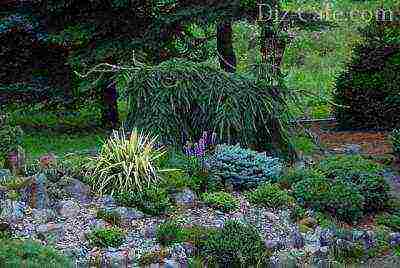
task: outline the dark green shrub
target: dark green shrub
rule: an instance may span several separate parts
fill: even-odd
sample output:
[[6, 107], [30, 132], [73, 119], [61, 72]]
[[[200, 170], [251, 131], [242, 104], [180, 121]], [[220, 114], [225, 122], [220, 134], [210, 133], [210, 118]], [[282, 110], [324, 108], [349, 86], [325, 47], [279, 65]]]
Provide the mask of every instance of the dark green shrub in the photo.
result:
[[213, 261], [224, 267], [232, 267], [236, 265], [248, 266], [260, 263], [264, 263], [265, 259], [266, 249], [263, 240], [255, 227], [235, 221], [226, 221], [223, 228], [208, 237], [201, 249], [201, 255], [208, 259]]
[[293, 189], [295, 197], [299, 199], [300, 202], [304, 202], [305, 205], [323, 212], [327, 212], [341, 220], [343, 220], [350, 223], [358, 220], [362, 217], [363, 213], [364, 198], [363, 197], [354, 185], [341, 181], [331, 181], [329, 180], [321, 174], [320, 176], [312, 177], [303, 180], [295, 184]]
[[400, 159], [400, 128], [398, 129], [394, 129], [391, 134], [391, 139], [393, 150], [393, 152], [398, 159]]
[[239, 201], [229, 193], [223, 192], [215, 192], [211, 193], [204, 193], [202, 196], [203, 201], [209, 206], [215, 209], [217, 209], [225, 212], [229, 212], [237, 210], [239, 207]]
[[357, 155], [341, 155], [339, 156], [332, 156], [324, 158], [319, 164], [319, 169], [321, 170], [329, 177], [340, 179], [344, 179], [352, 181], [356, 177], [367, 174], [368, 175], [376, 175], [384, 171], [383, 167], [379, 164], [373, 161], [365, 159], [361, 156]]
[[185, 233], [183, 229], [182, 225], [175, 221], [171, 220], [163, 223], [157, 226], [156, 233], [156, 237], [158, 242], [163, 245], [166, 246], [175, 243], [183, 242], [185, 238]]
[[61, 267], [73, 267], [71, 260], [61, 254], [51, 247], [47, 246], [48, 247], [43, 246], [36, 242], [28, 240], [0, 240], [0, 267], [27, 267], [31, 268], [52, 267], [56, 268]]
[[101, 209], [97, 211], [97, 215], [95, 216], [99, 219], [102, 219], [109, 223], [113, 225], [119, 225], [121, 222], [121, 216], [117, 211], [104, 209]]
[[208, 63], [196, 63], [184, 60], [169, 60], [151, 68], [143, 68], [137, 72], [128, 87], [131, 103], [127, 123], [130, 128], [134, 126], [157, 133], [164, 140], [170, 141], [175, 144], [184, 145], [187, 140], [198, 140], [204, 131], [215, 130], [221, 142], [247, 144], [255, 144], [263, 148], [274, 139], [274, 144], [284, 150], [288, 150], [288, 142], [286, 132], [286, 128], [283, 123], [286, 114], [277, 112], [280, 108], [280, 103], [272, 95], [273, 90], [268, 90], [265, 85], [259, 86], [255, 79], [245, 79], [241, 76], [231, 75], [227, 76], [225, 72]]
[[375, 212], [381, 210], [385, 206], [385, 202], [389, 199], [389, 185], [381, 175], [384, 169], [381, 165], [370, 160], [368, 160], [360, 156], [336, 156], [332, 157], [329, 157], [321, 161], [319, 167], [330, 178], [334, 180], [341, 180], [352, 183], [364, 197], [365, 201], [364, 210], [367, 212]]
[[273, 184], [267, 183], [260, 186], [256, 189], [252, 191], [248, 192], [246, 196], [251, 203], [268, 207], [277, 208], [291, 206], [294, 202], [293, 197], [291, 197], [287, 191], [281, 189], [277, 184]]
[[297, 204], [294, 206], [293, 206], [290, 212], [290, 219], [294, 222], [296, 222], [302, 219], [306, 216], [306, 209], [301, 206]]
[[399, 21], [390, 21], [378, 22], [374, 21], [364, 31], [364, 35], [366, 39], [365, 43], [356, 46], [353, 51], [351, 61], [348, 65], [345, 72], [340, 75], [336, 82], [336, 87], [334, 99], [339, 106], [335, 106], [335, 115], [341, 127], [354, 129], [358, 128], [369, 129], [384, 128], [384, 129], [400, 127], [400, 76], [398, 75], [400, 71], [400, 32]]
[[95, 230], [88, 234], [87, 238], [92, 246], [97, 247], [103, 248], [110, 247], [118, 247], [122, 245], [125, 239], [125, 235], [124, 231], [118, 228], [102, 228], [104, 229], [99, 229]]
[[155, 216], [165, 214], [171, 207], [171, 203], [167, 191], [164, 189], [156, 187], [149, 187], [140, 192], [123, 192], [115, 194], [117, 202], [123, 206], [132, 207], [138, 208], [138, 209], [147, 214]]
[[377, 222], [377, 224], [385, 226], [391, 228], [393, 231], [398, 232], [400, 231], [400, 215], [391, 214], [387, 213], [385, 213], [377, 216], [376, 220]]
[[298, 169], [289, 169], [283, 174], [279, 177], [277, 182], [283, 187], [288, 188], [292, 187], [294, 184], [306, 178], [313, 177], [317, 177], [321, 175], [321, 173], [318, 169], [306, 168], [308, 169], [300, 168]]
[[218, 145], [215, 150], [214, 154], [205, 159], [204, 166], [210, 173], [217, 177], [219, 181], [226, 185], [231, 185], [236, 188], [245, 188], [254, 187], [268, 181], [275, 181], [279, 175], [282, 169], [282, 164], [279, 158], [268, 156], [264, 153], [259, 153], [253, 150], [241, 148], [239, 145], [234, 146], [230, 145]]

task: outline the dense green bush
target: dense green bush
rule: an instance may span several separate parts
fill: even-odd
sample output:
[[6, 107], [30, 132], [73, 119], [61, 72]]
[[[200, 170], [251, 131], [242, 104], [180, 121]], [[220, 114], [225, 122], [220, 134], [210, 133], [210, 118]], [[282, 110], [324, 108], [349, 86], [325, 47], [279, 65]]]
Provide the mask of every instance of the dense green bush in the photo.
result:
[[400, 215], [385, 213], [384, 214], [378, 215], [376, 219], [377, 223], [380, 225], [382, 225], [391, 228], [393, 231], [398, 232], [400, 231]]
[[340, 105], [335, 106], [335, 114], [340, 126], [344, 128], [367, 128], [371, 129], [380, 128], [386, 129], [391, 128], [400, 127], [400, 76], [398, 75], [400, 71], [400, 29], [398, 21], [389, 21], [379, 22], [373, 21], [364, 31], [364, 35], [367, 39], [364, 43], [356, 46], [353, 51], [351, 61], [348, 65], [345, 72], [340, 75], [336, 82], [336, 88], [334, 96], [335, 102]]
[[226, 212], [231, 212], [236, 210], [239, 209], [239, 203], [238, 199], [237, 199], [229, 193], [225, 192], [214, 192], [212, 193], [204, 193], [202, 196], [203, 201], [209, 206], [223, 211]]
[[139, 132], [136, 128], [128, 135], [123, 131], [113, 131], [112, 136], [104, 143], [98, 156], [93, 159], [94, 163], [94, 167], [90, 171], [90, 181], [95, 191], [102, 193], [109, 193], [134, 190], [139, 191], [153, 184], [158, 183], [160, 170], [157, 161], [165, 152], [162, 148], [156, 148], [156, 138]]
[[130, 127], [136, 126], [159, 134], [164, 140], [183, 145], [189, 140], [198, 140], [204, 131], [214, 130], [218, 135], [220, 141], [232, 144], [239, 143], [246, 145], [252, 144], [265, 148], [272, 145], [283, 151], [288, 151], [288, 142], [285, 123], [287, 115], [282, 108], [282, 104], [273, 95], [274, 90], [258, 85], [254, 79], [244, 78], [238, 75], [228, 75], [222, 70], [207, 62], [199, 63], [174, 59], [176, 60], [165, 61], [159, 65], [151, 68], [143, 68], [131, 76], [135, 78], [128, 85], [128, 91], [130, 95], [130, 109], [127, 122]]
[[158, 225], [156, 231], [156, 237], [158, 242], [164, 246], [173, 244], [174, 243], [178, 243], [184, 241], [185, 237], [185, 233], [183, 227], [178, 222], [171, 220]]
[[366, 175], [376, 175], [384, 171], [383, 167], [379, 164], [371, 160], [368, 160], [359, 155], [342, 155], [338, 156], [332, 156], [324, 158], [319, 164], [318, 168], [324, 172], [330, 177], [337, 179], [343, 179], [351, 181], [355, 179], [359, 176]]
[[391, 139], [393, 150], [394, 153], [397, 158], [400, 159], [400, 128], [398, 129], [394, 129], [391, 134]]
[[331, 181], [322, 175], [305, 179], [295, 184], [293, 188], [295, 197], [297, 198], [307, 206], [309, 206], [317, 210], [327, 212], [341, 220], [343, 220], [350, 223], [359, 220], [363, 215], [364, 198], [360, 193], [355, 186], [343, 181]]
[[134, 191], [128, 191], [117, 193], [115, 195], [117, 202], [123, 206], [132, 207], [138, 208], [138, 209], [147, 214], [155, 216], [164, 214], [168, 212], [171, 207], [170, 199], [166, 190], [162, 188], [156, 187], [149, 187], [140, 192]]
[[294, 202], [293, 197], [291, 197], [287, 191], [283, 190], [276, 184], [267, 183], [260, 186], [256, 189], [247, 193], [247, 197], [251, 203], [268, 207], [274, 208], [278, 208], [292, 205]]
[[290, 168], [283, 174], [278, 178], [278, 182], [282, 187], [289, 188], [293, 186], [296, 183], [306, 178], [315, 177], [322, 175], [320, 170], [311, 168], [306, 168], [308, 169], [302, 168]]
[[336, 156], [332, 157], [329, 157], [321, 161], [319, 167], [331, 180], [341, 180], [352, 183], [364, 197], [365, 201], [364, 210], [367, 212], [375, 212], [384, 208], [386, 202], [389, 198], [389, 186], [381, 174], [384, 170], [381, 165], [370, 160], [365, 159], [360, 156]]
[[117, 211], [104, 209], [99, 209], [97, 212], [96, 216], [98, 219], [102, 219], [109, 223], [113, 225], [119, 225], [121, 222], [121, 216]]
[[8, 116], [3, 114], [0, 111], [0, 140], [2, 141], [0, 144], [0, 167], [2, 166], [2, 162], [6, 159], [6, 157], [9, 153], [18, 151], [21, 148], [22, 144], [22, 139], [23, 133], [21, 128], [19, 127], [12, 126], [10, 122], [9, 121]]
[[27, 267], [32, 268], [51, 267], [55, 268], [62, 267], [73, 267], [72, 261], [67, 258], [59, 253], [54, 249], [50, 247], [46, 247], [36, 242], [28, 240], [0, 240], [0, 267]]
[[226, 267], [234, 267], [238, 266], [247, 267], [258, 264], [265, 264], [266, 250], [263, 240], [255, 227], [235, 221], [225, 221], [223, 228], [212, 234], [205, 240], [201, 248], [201, 255], [210, 260], [217, 263], [221, 266]]
[[268, 181], [275, 181], [279, 175], [282, 169], [282, 164], [279, 158], [268, 156], [264, 153], [259, 153], [250, 149], [243, 149], [238, 145], [234, 146], [230, 145], [218, 145], [213, 154], [205, 159], [204, 165], [206, 169], [225, 185], [231, 185], [235, 188], [246, 188], [253, 187]]
[[122, 245], [125, 239], [125, 235], [124, 231], [118, 228], [105, 228], [101, 229], [97, 229], [93, 231], [87, 235], [87, 239], [88, 239], [90, 244], [95, 247], [105, 248], [108, 247], [118, 247]]

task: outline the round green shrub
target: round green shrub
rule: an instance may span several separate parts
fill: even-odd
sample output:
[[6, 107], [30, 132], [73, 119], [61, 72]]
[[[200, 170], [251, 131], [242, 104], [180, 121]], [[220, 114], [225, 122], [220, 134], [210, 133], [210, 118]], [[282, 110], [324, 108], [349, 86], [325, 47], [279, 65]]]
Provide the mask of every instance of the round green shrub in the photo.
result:
[[400, 71], [400, 32], [399, 21], [392, 21], [378, 22], [374, 20], [364, 31], [365, 43], [356, 46], [353, 50], [352, 59], [345, 71], [337, 78], [334, 96], [334, 101], [340, 105], [335, 106], [335, 115], [341, 127], [348, 129], [387, 129], [400, 127], [400, 76], [398, 75]]
[[118, 247], [122, 245], [125, 239], [125, 234], [123, 230], [113, 227], [115, 228], [109, 228], [97, 229], [93, 231], [87, 235], [87, 239], [88, 239], [90, 244], [95, 247], [105, 248], [108, 247]]
[[225, 222], [223, 228], [212, 234], [205, 240], [203, 245], [201, 248], [201, 255], [203, 256], [212, 262], [214, 262], [223, 267], [246, 267], [259, 264], [265, 264], [266, 253], [266, 249], [262, 238], [255, 227], [238, 222], [229, 220]]
[[156, 231], [156, 236], [157, 240], [160, 244], [165, 246], [170, 245], [174, 243], [178, 243], [184, 241], [185, 234], [183, 229], [181, 225], [178, 222], [171, 220], [158, 225]]
[[43, 246], [36, 242], [29, 240], [0, 240], [0, 267], [26, 267], [33, 268], [50, 267], [54, 268], [63, 267], [73, 267], [71, 260], [61, 254], [51, 247], [47, 246]]
[[331, 180], [341, 180], [352, 183], [359, 191], [363, 196], [365, 200], [364, 208], [365, 212], [376, 212], [383, 209], [387, 200], [389, 199], [389, 195], [390, 187], [381, 174], [384, 170], [381, 165], [370, 160], [365, 159], [361, 156], [355, 155], [357, 156], [338, 156], [328, 157], [321, 161], [319, 167]]
[[267, 207], [278, 208], [286, 206], [290, 206], [294, 203], [294, 199], [289, 194], [287, 191], [281, 189], [278, 184], [273, 184], [267, 183], [260, 186], [254, 190], [247, 193], [247, 197], [250, 202], [254, 204], [265, 206]]
[[204, 193], [202, 196], [203, 201], [209, 206], [220, 210], [225, 212], [229, 212], [237, 210], [239, 207], [239, 201], [229, 193], [225, 192], [214, 192], [212, 193]]
[[317, 177], [312, 177], [301, 181], [295, 184], [293, 190], [295, 197], [299, 199], [300, 202], [304, 202], [305, 205], [323, 212], [327, 212], [341, 220], [352, 223], [360, 219], [363, 215], [364, 198], [358, 190], [353, 184], [338, 180], [339, 181], [331, 181], [322, 175]]
[[166, 190], [162, 188], [156, 187], [149, 187], [140, 192], [132, 191], [128, 191], [117, 193], [114, 195], [117, 201], [120, 205], [130, 207], [134, 207], [140, 210], [144, 213], [155, 216], [162, 215], [168, 212], [171, 207], [170, 199]]
[[97, 215], [95, 216], [99, 219], [102, 219], [109, 223], [113, 225], [119, 225], [121, 222], [121, 215], [116, 211], [104, 209], [101, 209], [97, 211]]

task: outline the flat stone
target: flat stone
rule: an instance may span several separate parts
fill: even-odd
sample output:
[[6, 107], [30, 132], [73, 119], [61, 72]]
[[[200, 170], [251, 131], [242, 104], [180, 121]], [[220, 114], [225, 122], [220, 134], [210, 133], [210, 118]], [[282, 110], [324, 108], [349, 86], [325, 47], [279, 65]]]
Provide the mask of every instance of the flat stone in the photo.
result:
[[56, 240], [56, 241], [63, 237], [64, 233], [65, 233], [63, 224], [47, 223], [48, 224], [43, 224], [36, 227], [36, 231], [39, 237], [43, 240], [49, 241], [50, 240]]
[[116, 212], [120, 215], [122, 224], [128, 225], [132, 223], [132, 221], [144, 218], [144, 214], [136, 209], [123, 207], [118, 207], [112, 210]]
[[79, 202], [86, 203], [91, 200], [89, 196], [90, 192], [90, 187], [85, 184], [77, 179], [71, 178], [66, 177], [57, 182], [57, 186], [61, 188], [70, 196], [75, 199], [79, 201]]
[[80, 208], [76, 201], [72, 200], [69, 200], [65, 201], [61, 201], [57, 204], [58, 208], [58, 211], [61, 217], [66, 218], [70, 218], [74, 217], [78, 215], [80, 211]]
[[183, 207], [192, 207], [196, 204], [197, 196], [193, 191], [187, 188], [186, 188], [181, 191], [177, 193], [174, 194], [173, 197], [174, 200], [177, 205]]
[[55, 212], [51, 209], [32, 209], [32, 216], [35, 222], [37, 223], [44, 224], [49, 222], [55, 220], [57, 216]]

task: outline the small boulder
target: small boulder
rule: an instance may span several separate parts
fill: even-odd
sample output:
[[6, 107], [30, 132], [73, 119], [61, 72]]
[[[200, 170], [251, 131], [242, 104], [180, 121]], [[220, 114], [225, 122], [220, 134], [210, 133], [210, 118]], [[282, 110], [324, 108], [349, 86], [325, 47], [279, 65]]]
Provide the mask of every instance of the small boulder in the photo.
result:
[[58, 209], [58, 213], [59, 213], [61, 217], [66, 218], [72, 218], [78, 215], [80, 211], [80, 207], [79, 206], [76, 202], [75, 200], [67, 200], [65, 201], [60, 201], [57, 205]]
[[304, 247], [305, 243], [303, 235], [297, 230], [294, 230], [291, 234], [290, 236], [291, 246], [296, 249], [302, 249]]
[[118, 207], [112, 210], [119, 214], [121, 219], [121, 223], [125, 225], [129, 225], [133, 222], [132, 221], [144, 218], [144, 214], [136, 209], [123, 207]]
[[57, 241], [63, 237], [65, 232], [63, 224], [47, 223], [48, 224], [43, 224], [36, 227], [36, 232], [39, 238], [46, 241]]
[[90, 192], [90, 188], [86, 185], [80, 181], [76, 179], [67, 177], [63, 177], [60, 181], [57, 182], [57, 186], [66, 192], [70, 197], [74, 198], [80, 202], [85, 203], [86, 203], [90, 200], [89, 196]]
[[176, 193], [172, 196], [176, 204], [181, 207], [192, 207], [196, 204], [197, 196], [193, 191], [187, 188], [184, 188], [183, 190], [177, 193]]

